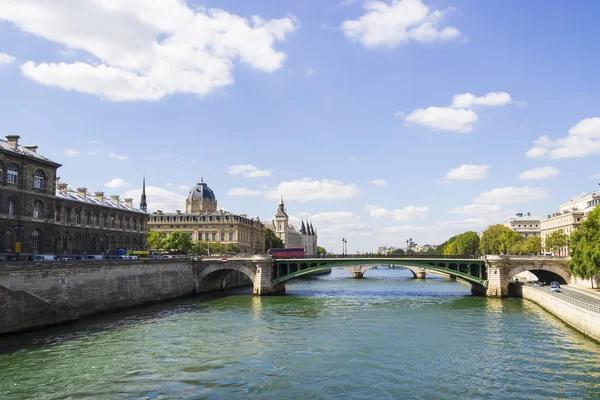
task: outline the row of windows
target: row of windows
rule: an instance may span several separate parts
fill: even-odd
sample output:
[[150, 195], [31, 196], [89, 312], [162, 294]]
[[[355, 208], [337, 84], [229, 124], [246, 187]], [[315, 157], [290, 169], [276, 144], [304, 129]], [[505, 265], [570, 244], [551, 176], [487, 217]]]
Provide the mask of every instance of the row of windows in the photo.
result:
[[[4, 182], [4, 174], [6, 170], [6, 183], [11, 184], [17, 185], [19, 182], [19, 168], [17, 164], [13, 163], [9, 164], [8, 169], [5, 169], [4, 164], [0, 161], [0, 182]], [[46, 175], [42, 170], [39, 169], [34, 172], [34, 188], [41, 189], [45, 189]]]
[[178, 216], [153, 216], [149, 217], [149, 222], [231, 222], [229, 221], [237, 222], [241, 222], [251, 224], [253, 223], [253, 221], [237, 216], [231, 216], [227, 215], [223, 216], [205, 216], [207, 215], [199, 216], [195, 215], [193, 216], [185, 215], [187, 216], [180, 215]]

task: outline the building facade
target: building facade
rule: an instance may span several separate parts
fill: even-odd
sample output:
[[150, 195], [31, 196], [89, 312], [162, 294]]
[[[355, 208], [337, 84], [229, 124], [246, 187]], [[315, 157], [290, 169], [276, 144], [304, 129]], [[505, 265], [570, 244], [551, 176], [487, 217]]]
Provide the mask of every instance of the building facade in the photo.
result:
[[36, 146], [23, 146], [19, 144], [19, 136], [6, 136], [6, 141], [0, 139], [0, 231], [2, 235], [2, 251], [5, 257], [26, 256], [45, 253], [60, 256], [71, 256], [93, 254], [114, 254], [119, 247], [135, 250], [145, 248], [147, 235], [146, 224], [146, 213], [134, 208], [132, 199], [121, 200], [116, 194], [107, 200], [103, 192], [96, 192], [92, 197], [83, 186], [74, 191], [65, 183], [60, 183], [56, 171], [61, 165], [39, 154]]
[[299, 228], [289, 223], [289, 217], [285, 208], [283, 198], [281, 198], [273, 221], [269, 223], [265, 223], [265, 227], [272, 230], [278, 238], [282, 240], [285, 248], [299, 247], [303, 247], [306, 255], [317, 255], [318, 240], [318, 236], [316, 231], [310, 222], [302, 220], [302, 224]]
[[540, 236], [540, 218], [536, 217], [532, 217], [529, 212], [525, 214], [521, 213], [517, 213], [515, 217], [510, 218], [509, 221], [504, 224], [505, 226], [518, 233], [525, 239], [532, 236]]
[[248, 218], [246, 214], [237, 215], [223, 210], [218, 210], [216, 197], [213, 192], [203, 180], [190, 190], [185, 205], [185, 213], [178, 210], [174, 213], [166, 213], [159, 209], [148, 216], [148, 227], [150, 231], [162, 232], [166, 234], [177, 231], [186, 232], [190, 235], [190, 239], [195, 242], [202, 242], [237, 245], [241, 253], [250, 254], [263, 254], [265, 249], [265, 232], [264, 227], [259, 218]]

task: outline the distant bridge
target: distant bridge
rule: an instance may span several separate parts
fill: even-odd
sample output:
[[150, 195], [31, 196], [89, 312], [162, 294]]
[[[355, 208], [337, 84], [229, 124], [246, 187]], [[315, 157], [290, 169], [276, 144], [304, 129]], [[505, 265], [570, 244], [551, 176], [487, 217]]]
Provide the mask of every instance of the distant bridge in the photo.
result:
[[412, 270], [416, 277], [423, 271], [437, 272], [471, 283], [472, 293], [494, 297], [508, 297], [508, 283], [516, 275], [525, 271], [530, 271], [540, 279], [546, 281], [556, 280], [564, 284], [570, 282], [570, 274], [568, 266], [569, 257], [531, 257], [509, 256], [487, 256], [483, 258], [471, 258], [467, 256], [438, 256], [434, 257], [414, 256], [355, 256], [342, 255], [311, 258], [282, 259], [260, 256], [249, 258], [230, 259], [226, 261], [219, 259], [203, 259], [199, 261], [196, 278], [197, 288], [202, 291], [223, 290], [223, 282], [229, 271], [234, 270], [247, 275], [252, 281], [254, 287], [253, 292], [258, 295], [266, 295], [285, 292], [285, 283], [290, 280], [307, 275], [327, 268], [344, 267], [357, 272], [352, 276], [361, 277], [365, 270], [380, 265], [401, 266]]

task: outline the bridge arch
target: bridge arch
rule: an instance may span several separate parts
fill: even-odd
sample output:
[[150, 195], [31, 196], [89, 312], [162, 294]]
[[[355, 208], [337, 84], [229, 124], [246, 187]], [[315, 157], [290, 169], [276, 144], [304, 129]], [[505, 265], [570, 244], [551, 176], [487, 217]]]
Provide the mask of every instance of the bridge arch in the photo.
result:
[[230, 263], [225, 263], [221, 264], [214, 264], [202, 269], [196, 277], [196, 287], [198, 292], [207, 292], [225, 290], [225, 278], [233, 271], [239, 272], [247, 276], [252, 282], [254, 287], [256, 274], [255, 267], [248, 264]]
[[568, 267], [564, 267], [554, 264], [543, 265], [545, 264], [537, 265], [528, 265], [522, 264], [510, 269], [507, 275], [509, 280], [513, 279], [513, 277], [523, 272], [528, 271], [535, 275], [540, 280], [546, 282], [557, 281], [561, 284], [569, 284], [571, 277]]

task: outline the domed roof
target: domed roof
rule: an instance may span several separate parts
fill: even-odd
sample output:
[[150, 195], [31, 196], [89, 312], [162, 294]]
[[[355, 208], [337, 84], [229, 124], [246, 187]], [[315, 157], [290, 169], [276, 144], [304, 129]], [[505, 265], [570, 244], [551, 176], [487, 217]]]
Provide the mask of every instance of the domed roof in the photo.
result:
[[201, 199], [205, 200], [216, 201], [215, 196], [213, 192], [207, 185], [207, 184], [202, 181], [196, 184], [194, 188], [191, 189], [188, 196], [188, 200]]

